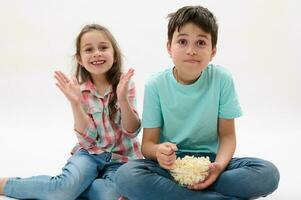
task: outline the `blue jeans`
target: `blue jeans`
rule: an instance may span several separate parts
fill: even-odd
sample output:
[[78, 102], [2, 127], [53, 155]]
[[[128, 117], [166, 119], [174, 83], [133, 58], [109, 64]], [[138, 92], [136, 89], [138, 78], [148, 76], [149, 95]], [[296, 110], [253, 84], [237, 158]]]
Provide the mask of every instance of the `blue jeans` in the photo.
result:
[[[278, 186], [280, 176], [276, 167], [270, 162], [256, 158], [233, 158], [225, 170], [214, 183], [207, 189], [200, 191], [190, 190], [177, 184], [173, 179], [168, 170], [166, 170], [160, 167], [157, 162], [146, 159], [131, 161], [119, 168], [116, 173], [115, 181], [119, 193], [131, 200], [153, 200], [157, 199], [164, 200], [219, 200], [232, 200], [257, 198], [261, 196], [265, 196], [273, 192]], [[188, 155], [201, 156], [209, 156], [211, 161], [215, 161], [215, 154], [190, 154]], [[181, 153], [178, 157], [182, 157], [188, 153]]]
[[32, 199], [55, 200], [73, 200], [79, 197], [81, 198], [108, 200], [116, 200], [121, 196], [117, 192], [115, 184], [113, 181], [115, 173], [122, 163], [116, 162], [110, 162], [111, 154], [106, 152], [98, 155], [89, 154], [86, 150], [81, 149], [69, 158], [66, 165], [64, 166], [60, 175], [52, 177], [50, 176], [35, 176], [27, 178], [10, 178], [7, 182], [4, 189], [4, 195], [19, 199]]

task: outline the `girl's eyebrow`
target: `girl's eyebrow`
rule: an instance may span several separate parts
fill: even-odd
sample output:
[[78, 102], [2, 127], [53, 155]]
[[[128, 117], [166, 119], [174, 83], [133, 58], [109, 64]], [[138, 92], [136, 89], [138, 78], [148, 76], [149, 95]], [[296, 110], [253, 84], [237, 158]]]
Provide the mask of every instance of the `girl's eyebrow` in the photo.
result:
[[86, 47], [87, 46], [91, 46], [91, 43], [87, 43], [83, 45], [82, 44], [82, 48]]
[[[83, 45], [82, 48], [83, 48], [87, 46], [91, 46], [93, 44], [91, 43], [87, 43]], [[101, 42], [98, 44], [103, 44], [108, 45], [110, 43], [106, 42]]]

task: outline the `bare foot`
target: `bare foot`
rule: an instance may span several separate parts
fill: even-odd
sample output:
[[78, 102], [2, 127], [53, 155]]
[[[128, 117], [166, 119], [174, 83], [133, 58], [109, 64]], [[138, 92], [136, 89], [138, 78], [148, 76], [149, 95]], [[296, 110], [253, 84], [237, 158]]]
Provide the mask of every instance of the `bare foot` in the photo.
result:
[[0, 178], [0, 195], [3, 195], [4, 193], [3, 189], [4, 191], [4, 187], [8, 179], [9, 178]]

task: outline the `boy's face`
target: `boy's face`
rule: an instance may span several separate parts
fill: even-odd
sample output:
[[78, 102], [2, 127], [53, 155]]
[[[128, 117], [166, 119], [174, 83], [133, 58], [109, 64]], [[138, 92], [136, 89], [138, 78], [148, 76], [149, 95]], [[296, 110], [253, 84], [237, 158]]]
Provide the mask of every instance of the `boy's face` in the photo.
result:
[[201, 73], [207, 66], [214, 56], [216, 52], [216, 48], [212, 48], [211, 35], [205, 32], [193, 23], [186, 23], [178, 32], [177, 28], [173, 34], [172, 41], [166, 45], [169, 53], [174, 63], [178, 73], [180, 77], [186, 80], [192, 80], [198, 77]]

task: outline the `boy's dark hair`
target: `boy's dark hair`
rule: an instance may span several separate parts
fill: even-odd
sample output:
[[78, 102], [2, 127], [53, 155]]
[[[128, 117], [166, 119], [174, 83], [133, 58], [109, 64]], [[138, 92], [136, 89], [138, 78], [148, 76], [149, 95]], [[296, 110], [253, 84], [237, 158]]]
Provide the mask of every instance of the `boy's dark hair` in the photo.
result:
[[175, 12], [168, 15], [169, 20], [168, 27], [168, 43], [171, 43], [173, 35], [173, 34], [177, 28], [179, 32], [181, 28], [182, 27], [188, 23], [192, 23], [211, 35], [211, 40], [213, 49], [215, 46], [216, 48], [218, 32], [218, 27], [215, 16], [211, 13], [208, 9], [201, 6], [184, 6]]

